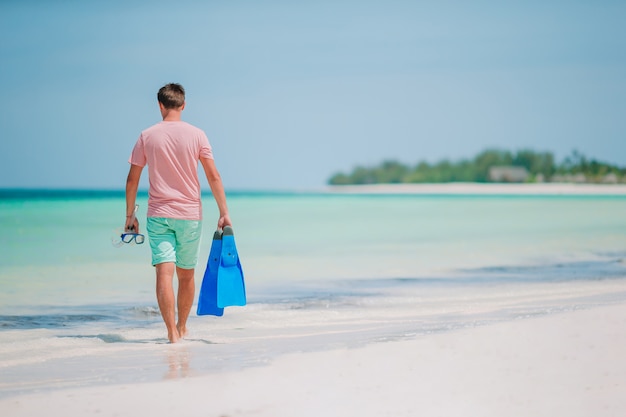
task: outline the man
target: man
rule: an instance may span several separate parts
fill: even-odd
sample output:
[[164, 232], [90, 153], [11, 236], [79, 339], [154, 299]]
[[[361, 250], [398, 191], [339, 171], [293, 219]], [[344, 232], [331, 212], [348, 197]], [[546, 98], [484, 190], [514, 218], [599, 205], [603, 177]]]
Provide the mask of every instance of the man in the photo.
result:
[[[152, 263], [156, 270], [156, 293], [161, 314], [167, 328], [169, 342], [175, 343], [187, 334], [186, 324], [194, 299], [195, 290], [194, 271], [197, 262], [202, 226], [202, 212], [200, 186], [198, 178], [198, 161], [201, 163], [219, 210], [218, 228], [232, 225], [229, 217], [224, 189], [220, 175], [214, 163], [211, 147], [205, 133], [200, 129], [181, 120], [181, 114], [185, 106], [185, 90], [180, 84], [167, 84], [159, 90], [157, 97], [163, 121], [142, 132], [128, 161], [131, 165], [126, 184], [126, 215], [125, 230], [139, 233], [138, 219], [132, 221], [139, 181], [144, 166], [148, 165], [149, 183], [149, 197], [146, 228], [148, 232], [152, 256]], [[175, 271], [178, 279], [178, 296], [175, 297], [172, 283]], [[178, 321], [176, 321], [176, 305], [178, 310]]]

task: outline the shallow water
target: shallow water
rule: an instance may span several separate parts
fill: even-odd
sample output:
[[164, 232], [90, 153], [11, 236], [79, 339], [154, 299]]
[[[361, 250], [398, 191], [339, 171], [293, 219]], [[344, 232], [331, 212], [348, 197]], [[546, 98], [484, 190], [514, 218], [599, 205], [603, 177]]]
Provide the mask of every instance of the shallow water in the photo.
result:
[[[123, 218], [124, 202], [120, 194], [83, 196], [70, 194], [62, 196], [17, 197], [0, 199], [0, 224], [5, 232], [0, 237], [0, 397], [22, 392], [109, 383], [151, 381], [264, 364], [283, 353], [353, 346], [428, 335], [433, 333], [626, 301], [626, 197], [347, 196], [316, 194], [230, 194], [229, 204], [246, 279], [249, 304], [243, 308], [227, 308], [224, 318], [191, 316], [189, 339], [179, 346], [168, 345], [154, 295], [154, 278], [147, 244], [114, 248], [109, 240]], [[201, 246], [201, 260], [207, 256], [216, 212], [212, 199], [204, 198], [205, 238]], [[146, 207], [145, 197], [139, 201], [142, 225]], [[202, 264], [196, 274], [198, 289], [204, 268]]]

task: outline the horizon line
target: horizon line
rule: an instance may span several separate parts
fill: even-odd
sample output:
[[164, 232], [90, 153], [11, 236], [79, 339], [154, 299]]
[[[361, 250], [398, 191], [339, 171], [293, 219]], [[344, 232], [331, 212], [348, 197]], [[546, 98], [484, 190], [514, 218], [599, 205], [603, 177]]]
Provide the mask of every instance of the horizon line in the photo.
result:
[[[566, 183], [506, 183], [452, 182], [442, 183], [383, 184], [345, 185], [326, 185], [322, 187], [282, 188], [240, 188], [226, 189], [226, 194], [233, 197], [242, 196], [295, 196], [300, 195], [373, 196], [393, 195], [404, 196], [514, 196], [608, 196], [621, 197], [626, 196], [626, 184]], [[121, 188], [45, 187], [0, 187], [0, 200], [5, 199], [31, 198], [35, 199], [58, 198], [125, 198], [125, 189]], [[138, 190], [137, 196], [143, 198], [148, 197], [148, 188], [143, 188]], [[211, 195], [211, 188], [201, 188], [203, 198]]]

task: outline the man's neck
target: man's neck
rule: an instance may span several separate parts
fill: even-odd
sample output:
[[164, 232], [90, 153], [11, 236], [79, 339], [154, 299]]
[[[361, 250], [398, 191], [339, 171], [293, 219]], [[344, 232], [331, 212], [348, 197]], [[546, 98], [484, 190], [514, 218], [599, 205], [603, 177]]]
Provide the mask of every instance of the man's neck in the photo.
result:
[[163, 121], [181, 121], [181, 115], [184, 108], [184, 105], [178, 108], [172, 108], [168, 109], [166, 108], [161, 104], [159, 104], [160, 109]]
[[181, 111], [176, 110], [172, 109], [173, 110], [169, 110], [164, 114], [163, 115], [163, 121], [181, 121]]

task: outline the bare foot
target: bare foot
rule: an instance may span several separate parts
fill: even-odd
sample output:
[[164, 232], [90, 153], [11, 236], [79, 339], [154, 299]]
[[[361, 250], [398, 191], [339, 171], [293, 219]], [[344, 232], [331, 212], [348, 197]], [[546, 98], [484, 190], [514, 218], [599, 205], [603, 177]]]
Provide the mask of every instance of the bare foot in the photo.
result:
[[180, 325], [177, 325], [178, 334], [180, 338], [184, 338], [187, 334], [188, 332], [186, 328], [186, 326], [181, 327]]
[[179, 333], [177, 330], [175, 330], [171, 332], [168, 332], [168, 338], [171, 344], [176, 343], [178, 342], [180, 338]]

